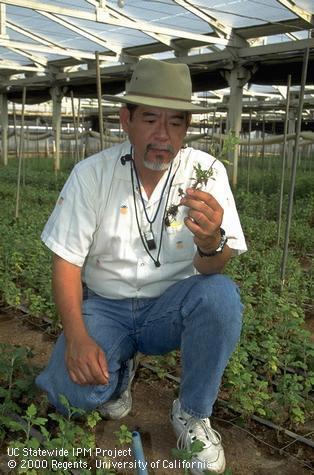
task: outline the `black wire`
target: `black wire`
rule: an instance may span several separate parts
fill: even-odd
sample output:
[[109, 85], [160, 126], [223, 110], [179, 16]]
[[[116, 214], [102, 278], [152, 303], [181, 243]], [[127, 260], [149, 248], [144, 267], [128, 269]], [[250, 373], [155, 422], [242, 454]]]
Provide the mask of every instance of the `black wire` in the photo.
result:
[[133, 198], [135, 210], [136, 220], [138, 229], [142, 244], [146, 252], [153, 261], [156, 267], [160, 267], [159, 257], [160, 249], [161, 246], [159, 245], [158, 253], [157, 255], [157, 259], [154, 258], [150, 252], [143, 237], [139, 221], [137, 209], [136, 201], [134, 184], [133, 167], [133, 161], [131, 161], [131, 174], [132, 186]]
[[[133, 166], [136, 172], [134, 160], [131, 160], [131, 176], [133, 197], [136, 219], [137, 225], [142, 244], [146, 252], [153, 261], [157, 268], [161, 266], [159, 259], [160, 254], [161, 250], [162, 241], [164, 228], [164, 221], [168, 204], [171, 189], [175, 176], [180, 165], [180, 161], [170, 181], [169, 188], [166, 201], [162, 219], [161, 224], [160, 242], [158, 247], [157, 258], [155, 259], [149, 250], [144, 239], [139, 222], [136, 200], [134, 183]], [[154, 221], [155, 221], [163, 196], [164, 191], [166, 186], [164, 186], [161, 197], [159, 202], [157, 211], [155, 214]], [[140, 195], [147, 219], [148, 219], [142, 196], [140, 191]], [[166, 182], [167, 183], [170, 175], [168, 172], [168, 176]]]
[[133, 164], [136, 176], [138, 187], [139, 192], [142, 204], [146, 218], [149, 224], [152, 225], [156, 219], [157, 216], [160, 208], [162, 199], [171, 173], [172, 167], [172, 162], [171, 164], [166, 181], [164, 185], [162, 190], [160, 200], [157, 209], [153, 218], [151, 220], [148, 216], [146, 208], [142, 194], [141, 189], [141, 187], [137, 170], [134, 160], [133, 159]]

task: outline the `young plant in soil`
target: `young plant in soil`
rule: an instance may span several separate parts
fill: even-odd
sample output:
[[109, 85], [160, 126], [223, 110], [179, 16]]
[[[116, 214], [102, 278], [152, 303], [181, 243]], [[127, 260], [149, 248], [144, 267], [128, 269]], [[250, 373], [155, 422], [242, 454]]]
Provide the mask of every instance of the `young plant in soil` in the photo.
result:
[[[188, 462], [191, 462], [192, 458], [196, 456], [197, 456], [198, 453], [202, 451], [205, 444], [201, 441], [197, 439], [191, 443], [189, 448], [185, 449], [179, 449], [175, 448], [171, 451], [173, 456], [180, 459], [180, 460]], [[188, 475], [189, 471], [188, 467], [190, 464], [188, 463], [184, 468], [184, 475]]]
[[[16, 438], [8, 444], [9, 448], [18, 449], [21, 456], [27, 448], [27, 461], [20, 460], [19, 473], [33, 474], [52, 473], [58, 468], [58, 474], [69, 474], [68, 467], [79, 468], [82, 475], [87, 475], [91, 473], [89, 467], [93, 465], [94, 461], [93, 453], [96, 446], [95, 429], [97, 422], [101, 419], [98, 413], [94, 411], [88, 415], [83, 411], [70, 405], [65, 397], [61, 395], [60, 400], [67, 409], [68, 413], [66, 417], [58, 413], [49, 413], [46, 418], [39, 416], [37, 407], [32, 402], [28, 407], [24, 415], [22, 415], [18, 421], [11, 421], [9, 429], [16, 433]], [[43, 450], [46, 453], [57, 451], [54, 466], [49, 466], [48, 459], [40, 460], [40, 455]], [[79, 423], [72, 417], [79, 415], [84, 419]], [[87, 451], [84, 455], [81, 451], [82, 447]], [[113, 472], [100, 472], [103, 474]]]
[[[114, 432], [119, 444], [121, 447], [130, 445], [132, 442], [132, 433], [125, 424], [122, 424], [119, 429], [119, 430]], [[123, 467], [123, 474], [127, 474], [127, 470]]]
[[132, 441], [132, 433], [125, 424], [122, 424], [119, 429], [119, 431], [115, 431], [114, 434], [116, 436], [120, 446], [122, 446], [130, 444]]

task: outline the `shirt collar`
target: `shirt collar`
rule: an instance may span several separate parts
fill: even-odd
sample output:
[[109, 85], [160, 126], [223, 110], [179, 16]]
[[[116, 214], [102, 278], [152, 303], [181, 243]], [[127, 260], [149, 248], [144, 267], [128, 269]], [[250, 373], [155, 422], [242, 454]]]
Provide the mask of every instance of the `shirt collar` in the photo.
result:
[[117, 161], [114, 175], [115, 175], [116, 178], [123, 180], [130, 181], [130, 164], [131, 163], [127, 162], [123, 165], [122, 161], [121, 163], [121, 158], [130, 153], [131, 149], [131, 145], [129, 141], [128, 140], [124, 142], [118, 147]]

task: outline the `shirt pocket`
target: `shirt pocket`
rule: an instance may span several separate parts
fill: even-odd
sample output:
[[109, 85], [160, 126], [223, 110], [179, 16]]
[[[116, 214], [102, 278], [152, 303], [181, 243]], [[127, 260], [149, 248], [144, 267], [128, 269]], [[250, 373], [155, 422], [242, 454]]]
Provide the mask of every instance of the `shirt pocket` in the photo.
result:
[[162, 256], [165, 263], [177, 262], [182, 261], [192, 261], [195, 253], [196, 249], [193, 238], [194, 237], [190, 230], [183, 224], [181, 225], [172, 225], [166, 228], [163, 239], [163, 247], [162, 245], [163, 252]]

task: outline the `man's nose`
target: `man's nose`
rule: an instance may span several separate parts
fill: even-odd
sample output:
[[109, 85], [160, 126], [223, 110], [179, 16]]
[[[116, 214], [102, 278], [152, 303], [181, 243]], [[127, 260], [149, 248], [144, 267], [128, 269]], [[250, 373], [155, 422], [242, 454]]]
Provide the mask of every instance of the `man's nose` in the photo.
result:
[[168, 126], [166, 121], [162, 120], [159, 120], [157, 126], [156, 131], [156, 135], [159, 139], [164, 140], [169, 138]]

